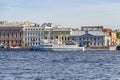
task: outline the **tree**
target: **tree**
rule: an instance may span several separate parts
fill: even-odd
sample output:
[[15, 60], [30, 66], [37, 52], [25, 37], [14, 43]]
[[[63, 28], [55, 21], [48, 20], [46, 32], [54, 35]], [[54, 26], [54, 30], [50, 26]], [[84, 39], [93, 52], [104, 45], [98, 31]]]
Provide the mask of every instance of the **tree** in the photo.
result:
[[120, 32], [117, 32], [117, 38], [120, 39]]

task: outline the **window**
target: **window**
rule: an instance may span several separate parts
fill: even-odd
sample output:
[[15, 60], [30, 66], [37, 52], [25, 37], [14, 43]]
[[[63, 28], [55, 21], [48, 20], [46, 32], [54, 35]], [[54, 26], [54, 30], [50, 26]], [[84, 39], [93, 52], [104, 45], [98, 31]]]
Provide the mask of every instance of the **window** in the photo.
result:
[[66, 41], [66, 36], [65, 39]]
[[96, 38], [94, 38], [94, 41], [96, 41]]
[[101, 44], [104, 45], [104, 43]]
[[83, 39], [84, 40], [85, 40], [84, 36]]
[[56, 39], [58, 39], [58, 36], [56, 36]]
[[33, 35], [35, 35], [35, 32], [33, 32]]
[[99, 36], [98, 38], [98, 42], [100, 40]]
[[96, 43], [93, 44], [96, 45]]
[[101, 38], [101, 41], [103, 41], [103, 38]]
[[5, 33], [3, 33], [4, 38], [5, 37]]
[[69, 41], [69, 36], [68, 39]]
[[78, 39], [81, 41], [81, 38]]
[[20, 38], [22, 36], [22, 32], [20, 32]]
[[51, 40], [53, 40], [53, 37], [51, 37]]
[[64, 39], [62, 36], [62, 41]]
[[74, 40], [74, 38], [71, 39]]
[[16, 33], [16, 38], [17, 36], [17, 31]]
[[21, 43], [22, 43], [21, 39], [20, 42]]
[[8, 38], [9, 37], [9, 33], [7, 33]]
[[89, 40], [88, 36], [87, 38], [87, 42]]
[[98, 41], [97, 45], [99, 46], [100, 44]]
[[89, 44], [92, 45], [92, 43]]

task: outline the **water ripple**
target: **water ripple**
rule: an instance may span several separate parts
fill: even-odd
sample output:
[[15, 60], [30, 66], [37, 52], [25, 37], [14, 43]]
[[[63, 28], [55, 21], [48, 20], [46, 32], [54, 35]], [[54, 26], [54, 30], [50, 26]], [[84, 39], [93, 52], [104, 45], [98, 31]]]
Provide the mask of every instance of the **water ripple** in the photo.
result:
[[120, 79], [119, 75], [120, 77], [120, 52], [118, 51], [94, 51], [76, 52], [44, 52], [37, 51], [39, 52], [29, 51], [2, 51], [4, 52], [0, 52], [0, 80], [118, 80]]

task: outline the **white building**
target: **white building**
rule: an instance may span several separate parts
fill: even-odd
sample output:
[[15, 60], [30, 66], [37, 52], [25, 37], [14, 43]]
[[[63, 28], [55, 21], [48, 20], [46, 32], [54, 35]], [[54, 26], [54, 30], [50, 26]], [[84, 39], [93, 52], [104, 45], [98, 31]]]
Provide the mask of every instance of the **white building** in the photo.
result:
[[31, 27], [27, 26], [29, 27], [24, 27], [23, 30], [23, 35], [24, 47], [28, 47], [40, 45], [40, 41], [43, 37], [42, 36], [42, 32], [41, 32], [43, 28], [39, 27], [41, 26], [35, 26]]

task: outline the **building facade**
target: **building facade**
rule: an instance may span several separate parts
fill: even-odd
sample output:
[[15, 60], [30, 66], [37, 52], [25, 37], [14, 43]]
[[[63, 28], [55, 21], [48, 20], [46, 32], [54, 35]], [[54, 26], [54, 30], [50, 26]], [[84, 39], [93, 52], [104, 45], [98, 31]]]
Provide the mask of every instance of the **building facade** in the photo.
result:
[[80, 45], [78, 46], [91, 47], [97, 47], [110, 46], [110, 36], [105, 35], [102, 31], [84, 31], [78, 30], [80, 31], [73, 31], [70, 36], [70, 40], [72, 40], [76, 42], [78, 44]]
[[103, 31], [103, 28], [105, 27], [101, 26], [81, 26], [81, 31]]
[[46, 41], [56, 41], [56, 40], [62, 43], [63, 43], [69, 40], [70, 32], [70, 30], [66, 28], [59, 28], [56, 26], [49, 26], [51, 25], [50, 23], [48, 27], [48, 25], [44, 24], [45, 25], [37, 26], [30, 27], [28, 26], [29, 27], [25, 26], [23, 29], [23, 42], [24, 40], [23, 46], [26, 47], [37, 46], [41, 44], [41, 42]]
[[60, 44], [62, 44], [69, 40], [70, 32], [71, 31], [67, 28], [61, 28], [55, 27], [57, 28], [54, 27], [52, 28], [45, 28], [44, 34], [44, 38], [50, 40], [54, 40], [52, 41], [58, 40], [58, 41], [62, 43]]
[[112, 46], [116, 46], [117, 44], [117, 33], [114, 31], [113, 31], [110, 29], [105, 28], [103, 31], [103, 32], [111, 37], [111, 41], [110, 45]]
[[120, 45], [120, 31], [116, 31], [117, 37], [117, 45]]
[[18, 46], [22, 47], [23, 39], [23, 27], [7, 27], [3, 26], [5, 27], [0, 27], [0, 44], [4, 44], [6, 46], [10, 47], [14, 47]]
[[41, 38], [44, 38], [40, 35], [43, 35], [42, 31], [41, 33], [42, 29], [40, 26], [36, 26], [30, 27], [28, 26], [27, 28], [27, 26], [23, 28], [23, 42], [24, 40], [23, 46], [26, 47], [36, 46], [40, 45], [40, 42]]

